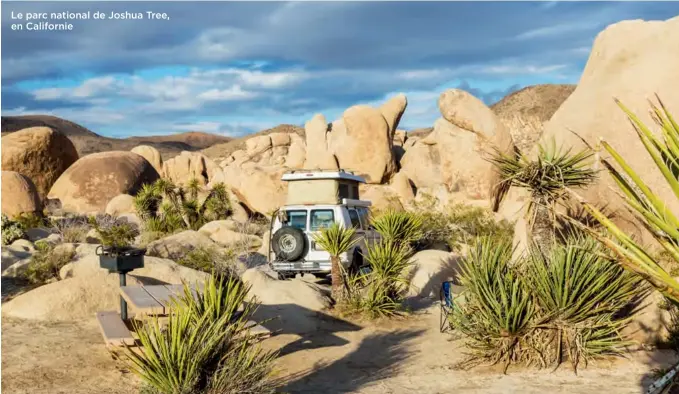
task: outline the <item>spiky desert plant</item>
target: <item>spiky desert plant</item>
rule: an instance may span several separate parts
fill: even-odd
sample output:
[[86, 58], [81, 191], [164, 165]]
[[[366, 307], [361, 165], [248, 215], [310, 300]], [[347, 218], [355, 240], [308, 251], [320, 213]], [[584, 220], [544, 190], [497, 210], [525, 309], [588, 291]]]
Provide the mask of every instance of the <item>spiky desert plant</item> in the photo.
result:
[[232, 212], [230, 199], [226, 186], [222, 183], [215, 184], [208, 192], [206, 197], [201, 201], [199, 194], [202, 189], [200, 182], [196, 179], [190, 180], [185, 187], [178, 186], [168, 179], [161, 178], [151, 185], [144, 185], [135, 197], [135, 208], [147, 231], [161, 233], [171, 233], [181, 229], [197, 230], [204, 224], [208, 222], [227, 218]]
[[390, 317], [397, 314], [409, 285], [406, 275], [411, 264], [412, 248], [407, 244], [391, 239], [384, 239], [368, 248], [366, 259], [371, 268], [371, 272], [364, 277], [364, 281], [367, 287], [367, 291], [361, 301], [361, 308], [372, 317]]
[[117, 218], [106, 214], [89, 217], [89, 224], [92, 226], [99, 236], [103, 246], [111, 248], [125, 248], [130, 246], [134, 241], [137, 235], [139, 235], [139, 230], [135, 224], [129, 222], [123, 218]]
[[392, 210], [388, 210], [372, 220], [372, 224], [375, 229], [382, 237], [382, 239], [389, 240], [395, 243], [401, 243], [408, 245], [422, 238], [423, 234], [422, 232], [423, 222], [422, 217], [416, 213], [410, 212]]
[[522, 274], [511, 265], [512, 246], [510, 241], [494, 241], [487, 236], [477, 240], [472, 246], [468, 255], [461, 264], [460, 282], [465, 288], [464, 297], [466, 301], [454, 308], [451, 318], [453, 326], [467, 338], [467, 346], [471, 351], [468, 363], [487, 362], [491, 364], [503, 363], [505, 372], [510, 364], [526, 360], [530, 353], [527, 349], [531, 347], [528, 342], [533, 328], [533, 319], [536, 314], [536, 308], [531, 294]]
[[344, 228], [335, 221], [331, 226], [324, 228], [318, 233], [313, 234], [312, 237], [318, 246], [330, 254], [331, 262], [332, 294], [335, 301], [338, 302], [342, 300], [345, 289], [345, 275], [343, 267], [340, 261], [341, 255], [347, 252], [361, 240], [356, 235], [355, 229], [351, 228]]
[[556, 204], [567, 198], [567, 188], [583, 187], [592, 183], [596, 177], [596, 171], [591, 168], [591, 162], [594, 152], [587, 148], [575, 153], [570, 148], [565, 150], [556, 146], [556, 142], [552, 139], [549, 144], [538, 144], [538, 154], [534, 161], [522, 153], [508, 154], [496, 149], [489, 159], [494, 165], [499, 174], [501, 181], [494, 196], [494, 206], [496, 210], [511, 186], [525, 189], [531, 194], [526, 211], [528, 226], [531, 237], [535, 243], [543, 252], [548, 250], [555, 241], [556, 220], [554, 215]]
[[241, 315], [236, 316], [235, 312], [242, 305], [249, 288], [237, 278], [221, 279], [210, 277], [204, 284], [200, 292], [195, 293], [186, 285], [184, 294], [176, 298], [174, 313], [169, 316], [166, 327], [162, 326], [157, 318], [149, 320], [144, 324], [137, 323], [136, 328], [142, 348], [140, 353], [128, 348], [126, 354], [131, 370], [157, 392], [177, 394], [192, 393], [260, 393], [274, 392], [270, 377], [275, 353], [264, 351], [254, 343], [253, 338], [247, 331], [247, 322], [255, 305], [249, 302]]
[[[628, 207], [673, 260], [679, 263], [679, 219], [669, 208], [667, 203], [651, 190], [642, 177], [607, 141], [601, 140], [601, 146], [610, 154], [611, 159], [602, 158], [601, 162], [615, 181]], [[608, 230], [606, 235], [590, 227], [581, 226], [619, 256], [619, 262], [629, 269], [637, 273], [672, 300], [679, 303], [679, 283], [667, 272], [661, 266], [650, 249], [641, 245], [617, 226], [611, 219], [575, 192], [571, 191], [589, 212]], [[659, 128], [659, 133], [654, 133], [644, 122], [617, 99], [615, 101], [626, 114], [644, 147], [667, 183], [675, 198], [679, 199], [679, 125], [657, 95], [658, 105], [651, 103], [651, 116]]]
[[558, 245], [550, 250], [550, 254], [546, 256], [540, 253], [531, 253], [527, 274], [528, 282], [542, 317], [541, 327], [549, 337], [549, 350], [542, 353], [544, 357], [552, 357], [552, 361], [558, 367], [565, 352], [575, 372], [582, 361], [585, 365], [591, 359], [606, 354], [617, 354], [627, 342], [620, 333], [628, 322], [623, 311], [630, 306], [644, 290], [638, 277], [620, 267], [608, 256], [609, 252], [592, 238], [583, 236], [574, 236], [564, 245]]

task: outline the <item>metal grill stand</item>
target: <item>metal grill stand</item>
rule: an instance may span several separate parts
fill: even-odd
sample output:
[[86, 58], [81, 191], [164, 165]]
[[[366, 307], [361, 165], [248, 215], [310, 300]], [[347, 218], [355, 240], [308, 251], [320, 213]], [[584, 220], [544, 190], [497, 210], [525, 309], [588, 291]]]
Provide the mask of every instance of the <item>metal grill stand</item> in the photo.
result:
[[[100, 267], [106, 269], [111, 273], [115, 272], [119, 274], [119, 282], [121, 287], [126, 286], [126, 275], [135, 269], [144, 267], [144, 261], [145, 249], [131, 248], [118, 248], [104, 247], [101, 245], [97, 247], [96, 252], [100, 259]], [[128, 316], [127, 303], [121, 295], [120, 298], [120, 316], [123, 321], [127, 320]]]

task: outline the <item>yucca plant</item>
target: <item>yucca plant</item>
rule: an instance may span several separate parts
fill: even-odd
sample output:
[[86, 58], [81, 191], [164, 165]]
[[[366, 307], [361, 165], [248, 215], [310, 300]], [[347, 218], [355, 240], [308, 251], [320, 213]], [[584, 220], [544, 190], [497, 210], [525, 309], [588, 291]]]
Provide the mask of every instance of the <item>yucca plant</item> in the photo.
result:
[[620, 333], [628, 321], [622, 312], [642, 293], [643, 289], [638, 278], [615, 263], [608, 255], [608, 251], [603, 248], [593, 238], [580, 236], [569, 239], [565, 245], [559, 245], [550, 250], [550, 254], [546, 256], [540, 253], [532, 253], [527, 268], [527, 279], [541, 316], [540, 328], [548, 332], [550, 345], [549, 350], [557, 367], [561, 363], [564, 350], [575, 372], [581, 360], [586, 364], [590, 358], [619, 352], [626, 342]]
[[407, 244], [398, 242], [391, 239], [384, 239], [368, 248], [366, 259], [371, 268], [370, 274], [363, 275], [362, 279], [367, 289], [361, 300], [361, 309], [374, 318], [379, 317], [391, 317], [397, 314], [408, 287], [407, 273], [411, 263], [412, 248]]
[[343, 294], [346, 288], [345, 273], [342, 265], [340, 262], [340, 256], [348, 251], [360, 241], [360, 238], [356, 236], [355, 228], [344, 228], [335, 222], [330, 227], [324, 228], [318, 233], [312, 235], [313, 240], [324, 250], [330, 254], [331, 262], [332, 294], [335, 301], [338, 302], [344, 298]]
[[508, 154], [496, 149], [489, 159], [499, 174], [501, 181], [496, 190], [494, 197], [494, 210], [497, 210], [511, 186], [526, 189], [530, 194], [530, 198], [526, 212], [529, 232], [534, 242], [544, 253], [555, 243], [556, 227], [556, 220], [554, 214], [557, 203], [562, 202], [567, 197], [566, 188], [584, 187], [593, 182], [597, 173], [590, 166], [594, 152], [587, 148], [573, 154], [572, 149], [557, 148], [555, 140], [551, 140], [549, 144], [538, 144], [538, 153], [536, 159], [532, 160], [522, 153]]
[[469, 363], [487, 362], [491, 364], [503, 363], [505, 372], [511, 363], [525, 361], [530, 355], [530, 335], [533, 329], [533, 319], [536, 314], [536, 308], [528, 287], [522, 274], [510, 264], [512, 253], [512, 246], [510, 241], [494, 241], [490, 238], [484, 237], [477, 240], [472, 246], [468, 255], [461, 264], [460, 282], [465, 288], [465, 302], [455, 306], [451, 317], [452, 325], [467, 338], [467, 346], [471, 351]]
[[162, 178], [151, 185], [144, 185], [134, 198], [135, 208], [147, 231], [154, 232], [171, 233], [181, 229], [197, 230], [204, 224], [208, 222], [227, 218], [232, 212], [230, 200], [226, 186], [222, 183], [215, 184], [209, 191], [205, 199], [201, 202], [198, 195], [202, 189], [199, 181], [195, 179], [190, 180], [186, 187], [179, 187], [169, 180]]
[[273, 392], [271, 375], [275, 353], [266, 352], [253, 342], [246, 325], [253, 307], [252, 303], [247, 305], [242, 315], [235, 317], [235, 311], [242, 305], [249, 288], [236, 278], [222, 279], [210, 277], [205, 282], [201, 291], [195, 293], [186, 285], [184, 294], [174, 300], [174, 308], [165, 325], [161, 325], [159, 319], [151, 319], [144, 324], [136, 323], [135, 327], [143, 350], [139, 353], [128, 348], [126, 354], [131, 370], [156, 392], [171, 394], [198, 393], [264, 393]]
[[391, 241], [395, 243], [402, 243], [408, 245], [421, 239], [423, 235], [422, 230], [423, 224], [422, 217], [416, 213], [401, 211], [389, 210], [372, 220], [372, 224], [376, 231], [381, 235], [383, 239]]
[[[610, 159], [601, 159], [602, 163], [614, 180], [629, 208], [674, 261], [679, 263], [679, 220], [664, 201], [644, 182], [643, 176], [636, 172], [626, 159], [621, 156], [611, 144], [602, 139], [601, 146], [611, 155]], [[594, 206], [586, 201], [574, 191], [571, 191], [591, 214], [608, 230], [608, 234], [603, 234], [590, 227], [580, 226], [617, 254], [620, 263], [638, 274], [675, 302], [679, 302], [679, 283], [667, 272], [661, 266], [650, 249], [641, 245], [617, 226], [612, 220]], [[675, 198], [679, 199], [679, 125], [657, 95], [658, 105], [651, 103], [651, 116], [659, 127], [659, 133], [654, 133], [648, 126], [617, 99], [616, 103], [625, 112], [647, 152], [666, 181]]]

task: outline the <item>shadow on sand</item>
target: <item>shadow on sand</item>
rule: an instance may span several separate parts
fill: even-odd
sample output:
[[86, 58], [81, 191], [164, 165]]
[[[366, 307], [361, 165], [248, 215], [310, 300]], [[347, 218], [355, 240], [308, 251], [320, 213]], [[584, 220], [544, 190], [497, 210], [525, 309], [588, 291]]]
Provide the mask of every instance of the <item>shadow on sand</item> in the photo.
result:
[[407, 346], [409, 341], [422, 334], [424, 330], [400, 330], [400, 331], [376, 333], [363, 339], [357, 349], [340, 359], [330, 363], [322, 364], [318, 363], [308, 370], [295, 376], [289, 378], [281, 384], [279, 392], [288, 393], [344, 393], [353, 392], [368, 384], [396, 375], [403, 363], [410, 355]]

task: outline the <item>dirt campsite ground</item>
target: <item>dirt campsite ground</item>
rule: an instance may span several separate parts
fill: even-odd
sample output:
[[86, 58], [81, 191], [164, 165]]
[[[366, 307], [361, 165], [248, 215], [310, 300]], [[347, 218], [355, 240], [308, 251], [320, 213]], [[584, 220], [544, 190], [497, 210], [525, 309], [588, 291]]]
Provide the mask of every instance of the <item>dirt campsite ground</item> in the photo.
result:
[[[406, 319], [388, 322], [355, 324], [329, 317], [321, 318], [316, 330], [301, 334], [285, 329], [263, 342], [265, 347], [280, 350], [280, 356], [277, 362], [277, 377], [280, 381], [280, 392], [295, 393], [525, 393], [642, 393], [651, 382], [653, 369], [667, 367], [673, 360], [672, 354], [660, 352], [637, 352], [624, 359], [600, 362], [574, 374], [565, 363], [558, 371], [510, 370], [506, 376], [491, 368], [479, 368], [468, 371], [454, 369], [454, 365], [464, 358], [462, 344], [438, 330], [439, 316], [438, 307], [434, 305], [419, 310]], [[106, 351], [96, 321], [61, 323], [34, 322], [2, 318], [2, 393], [139, 393], [139, 381]]]

